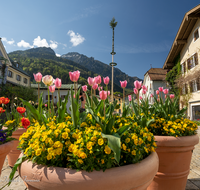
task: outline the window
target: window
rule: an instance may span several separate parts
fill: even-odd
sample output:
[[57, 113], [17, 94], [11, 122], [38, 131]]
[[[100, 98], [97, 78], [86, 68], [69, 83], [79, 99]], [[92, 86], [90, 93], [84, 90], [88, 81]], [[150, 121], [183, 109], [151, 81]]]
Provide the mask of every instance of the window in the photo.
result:
[[190, 92], [196, 92], [197, 90], [197, 84], [195, 79], [194, 81], [192, 81], [188, 84], [190, 84]]
[[190, 57], [187, 61], [187, 65], [189, 70], [197, 65], [198, 65], [198, 55], [196, 52], [194, 55]]
[[183, 75], [186, 71], [186, 67], [185, 63], [186, 62], [182, 63], [181, 67], [182, 73]]
[[[52, 99], [52, 95], [49, 95], [50, 99], [51, 101]], [[46, 100], [48, 100], [48, 95], [46, 95]]]
[[17, 69], [19, 66], [19, 64], [17, 62], [16, 65]]
[[24, 83], [27, 84], [28, 82], [27, 78], [24, 78]]
[[61, 100], [64, 100], [65, 99], [65, 95], [61, 95]]
[[13, 77], [13, 75], [11, 71], [9, 69], [8, 71], [8, 77]]
[[192, 106], [192, 120], [200, 120], [200, 105], [195, 105], [197, 106]]
[[194, 32], [194, 42], [199, 38], [199, 34], [198, 29]]
[[17, 81], [21, 81], [21, 76], [20, 75], [16, 75], [16, 79]]

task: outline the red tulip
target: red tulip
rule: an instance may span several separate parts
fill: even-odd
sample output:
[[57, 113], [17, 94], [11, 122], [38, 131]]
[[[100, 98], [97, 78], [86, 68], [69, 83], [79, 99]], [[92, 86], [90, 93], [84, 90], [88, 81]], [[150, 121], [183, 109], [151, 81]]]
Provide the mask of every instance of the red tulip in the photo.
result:
[[170, 94], [170, 99], [172, 99], [176, 96], [174, 94]]
[[26, 108], [22, 107], [17, 107], [17, 112], [20, 112], [18, 113], [23, 114], [26, 110]]
[[104, 83], [104, 84], [108, 85], [109, 84], [109, 80], [110, 80], [108, 76], [104, 78], [103, 77]]
[[76, 70], [78, 71], [70, 72], [69, 71], [70, 80], [73, 82], [77, 82], [80, 76], [80, 71]]
[[39, 71], [37, 74], [33, 74], [34, 76], [34, 78], [37, 83], [40, 83], [42, 79], [42, 75]]
[[125, 81], [120, 81], [121, 86], [122, 88], [126, 88], [127, 84], [127, 83], [126, 79]]
[[24, 117], [21, 119], [22, 125], [26, 130], [27, 128], [30, 124], [30, 122], [28, 118], [24, 118]]

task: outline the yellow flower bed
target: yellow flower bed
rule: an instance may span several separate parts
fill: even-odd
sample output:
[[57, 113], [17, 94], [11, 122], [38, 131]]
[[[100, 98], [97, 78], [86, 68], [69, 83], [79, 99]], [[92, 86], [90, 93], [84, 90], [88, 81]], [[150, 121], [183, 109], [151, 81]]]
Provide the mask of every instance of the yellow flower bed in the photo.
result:
[[176, 137], [185, 136], [195, 135], [197, 133], [196, 131], [198, 128], [196, 123], [188, 119], [184, 118], [178, 119], [174, 119], [174, 118], [173, 114], [170, 118], [172, 119], [167, 121], [163, 118], [156, 117], [154, 123], [150, 124], [149, 129], [152, 133], [156, 135], [167, 136], [172, 136]]
[[[114, 158], [114, 152], [109, 148], [107, 139], [101, 136], [101, 127], [97, 124], [92, 123], [92, 118], [90, 114], [88, 114], [85, 122], [81, 123], [80, 127], [75, 129], [72, 124], [72, 120], [70, 116], [66, 117], [66, 121], [58, 124], [55, 123], [56, 117], [46, 125], [40, 125], [37, 121], [29, 127], [27, 131], [20, 138], [20, 143], [19, 147], [29, 159], [38, 164], [41, 164], [49, 166], [54, 166], [70, 168], [89, 171], [104, 169], [119, 166]], [[153, 134], [146, 128], [140, 128], [137, 124], [132, 122], [133, 118], [129, 117], [123, 118], [116, 115], [115, 126], [112, 127], [113, 132], [125, 125], [131, 125], [130, 129], [123, 134], [121, 138], [121, 157], [119, 165], [123, 165], [136, 163], [142, 160], [152, 152], [155, 151], [156, 145]]]

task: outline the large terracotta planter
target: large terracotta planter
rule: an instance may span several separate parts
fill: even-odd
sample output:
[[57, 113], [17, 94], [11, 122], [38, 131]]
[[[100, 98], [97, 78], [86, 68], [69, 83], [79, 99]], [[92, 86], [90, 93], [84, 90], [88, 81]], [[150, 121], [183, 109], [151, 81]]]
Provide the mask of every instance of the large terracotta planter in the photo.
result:
[[195, 145], [199, 143], [199, 139], [198, 135], [194, 135], [192, 136], [179, 137], [165, 136], [155, 136], [155, 140], [157, 144], [157, 148], [156, 151], [158, 155], [159, 159], [159, 168], [157, 173], [153, 181], [149, 187], [148, 186], [148, 190], [185, 190], [186, 185], [187, 181], [187, 177], [189, 173], [190, 169], [190, 164], [193, 150]]
[[21, 152], [21, 151], [17, 149], [17, 147], [19, 143], [19, 138], [25, 131], [26, 133], [26, 129], [24, 128], [18, 128], [17, 130], [12, 133], [12, 137], [18, 140], [14, 140], [14, 143], [13, 147], [7, 156], [8, 160], [8, 165], [12, 167], [13, 167], [17, 160]]
[[5, 160], [6, 156], [10, 151], [14, 145], [14, 141], [9, 141], [11, 142], [8, 142], [4, 144], [0, 145], [0, 174], [1, 176], [1, 171]]
[[146, 190], [149, 185], [152, 181], [158, 169], [158, 158], [156, 153], [154, 152], [146, 158], [139, 163], [135, 164], [108, 169], [105, 172], [101, 171], [95, 171], [91, 172], [81, 171], [77, 172], [76, 170], [72, 169], [56, 167], [48, 167], [41, 165], [37, 165], [27, 161], [23, 162], [19, 168], [19, 174], [26, 183], [29, 190], [34, 190], [38, 189], [43, 190], [56, 190], [54, 189], [65, 190], [67, 189], [72, 190]]

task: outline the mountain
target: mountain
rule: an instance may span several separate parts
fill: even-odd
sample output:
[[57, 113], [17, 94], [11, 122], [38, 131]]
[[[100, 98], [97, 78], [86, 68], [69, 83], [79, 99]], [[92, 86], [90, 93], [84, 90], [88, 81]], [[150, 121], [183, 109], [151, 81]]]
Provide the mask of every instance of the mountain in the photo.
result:
[[[100, 61], [96, 60], [95, 61], [93, 57], [90, 57], [90, 58], [82, 54], [80, 54], [76, 52], [71, 52], [60, 56], [63, 58], [76, 62], [90, 70], [104, 77], [109, 76], [110, 80], [111, 79], [112, 73], [112, 68], [111, 66]], [[114, 83], [120, 86], [120, 81], [128, 80], [127, 81], [127, 88], [132, 89], [134, 88], [134, 81], [137, 80], [141, 81], [142, 80], [137, 77], [132, 77], [123, 72], [119, 69], [115, 67], [114, 68]]]
[[[96, 60], [95, 61], [93, 57], [89, 58], [87, 56], [76, 53], [69, 53], [64, 55], [60, 57], [57, 57], [54, 51], [51, 48], [42, 47], [38, 48], [34, 48], [23, 51], [15, 51], [8, 54], [8, 55], [11, 60], [15, 60], [19, 62], [22, 66], [25, 71], [31, 76], [31, 82], [35, 84], [33, 73], [41, 72], [43, 75], [51, 75], [55, 78], [61, 78], [63, 84], [67, 84], [71, 83], [69, 76], [69, 71], [79, 70], [81, 74], [78, 82], [83, 85], [87, 84], [87, 77], [94, 77], [99, 74], [103, 77], [109, 76], [111, 79], [111, 67], [108, 65]], [[114, 71], [114, 92], [122, 92], [122, 88], [120, 86], [120, 81], [127, 80], [128, 84], [126, 90], [128, 92], [132, 92], [133, 86], [133, 82], [138, 79], [137, 77], [131, 77], [120, 71], [119, 69], [115, 68]], [[107, 88], [111, 89], [111, 82]], [[72, 60], [72, 57], [74, 57], [77, 59]], [[103, 81], [102, 84], [103, 86]]]

